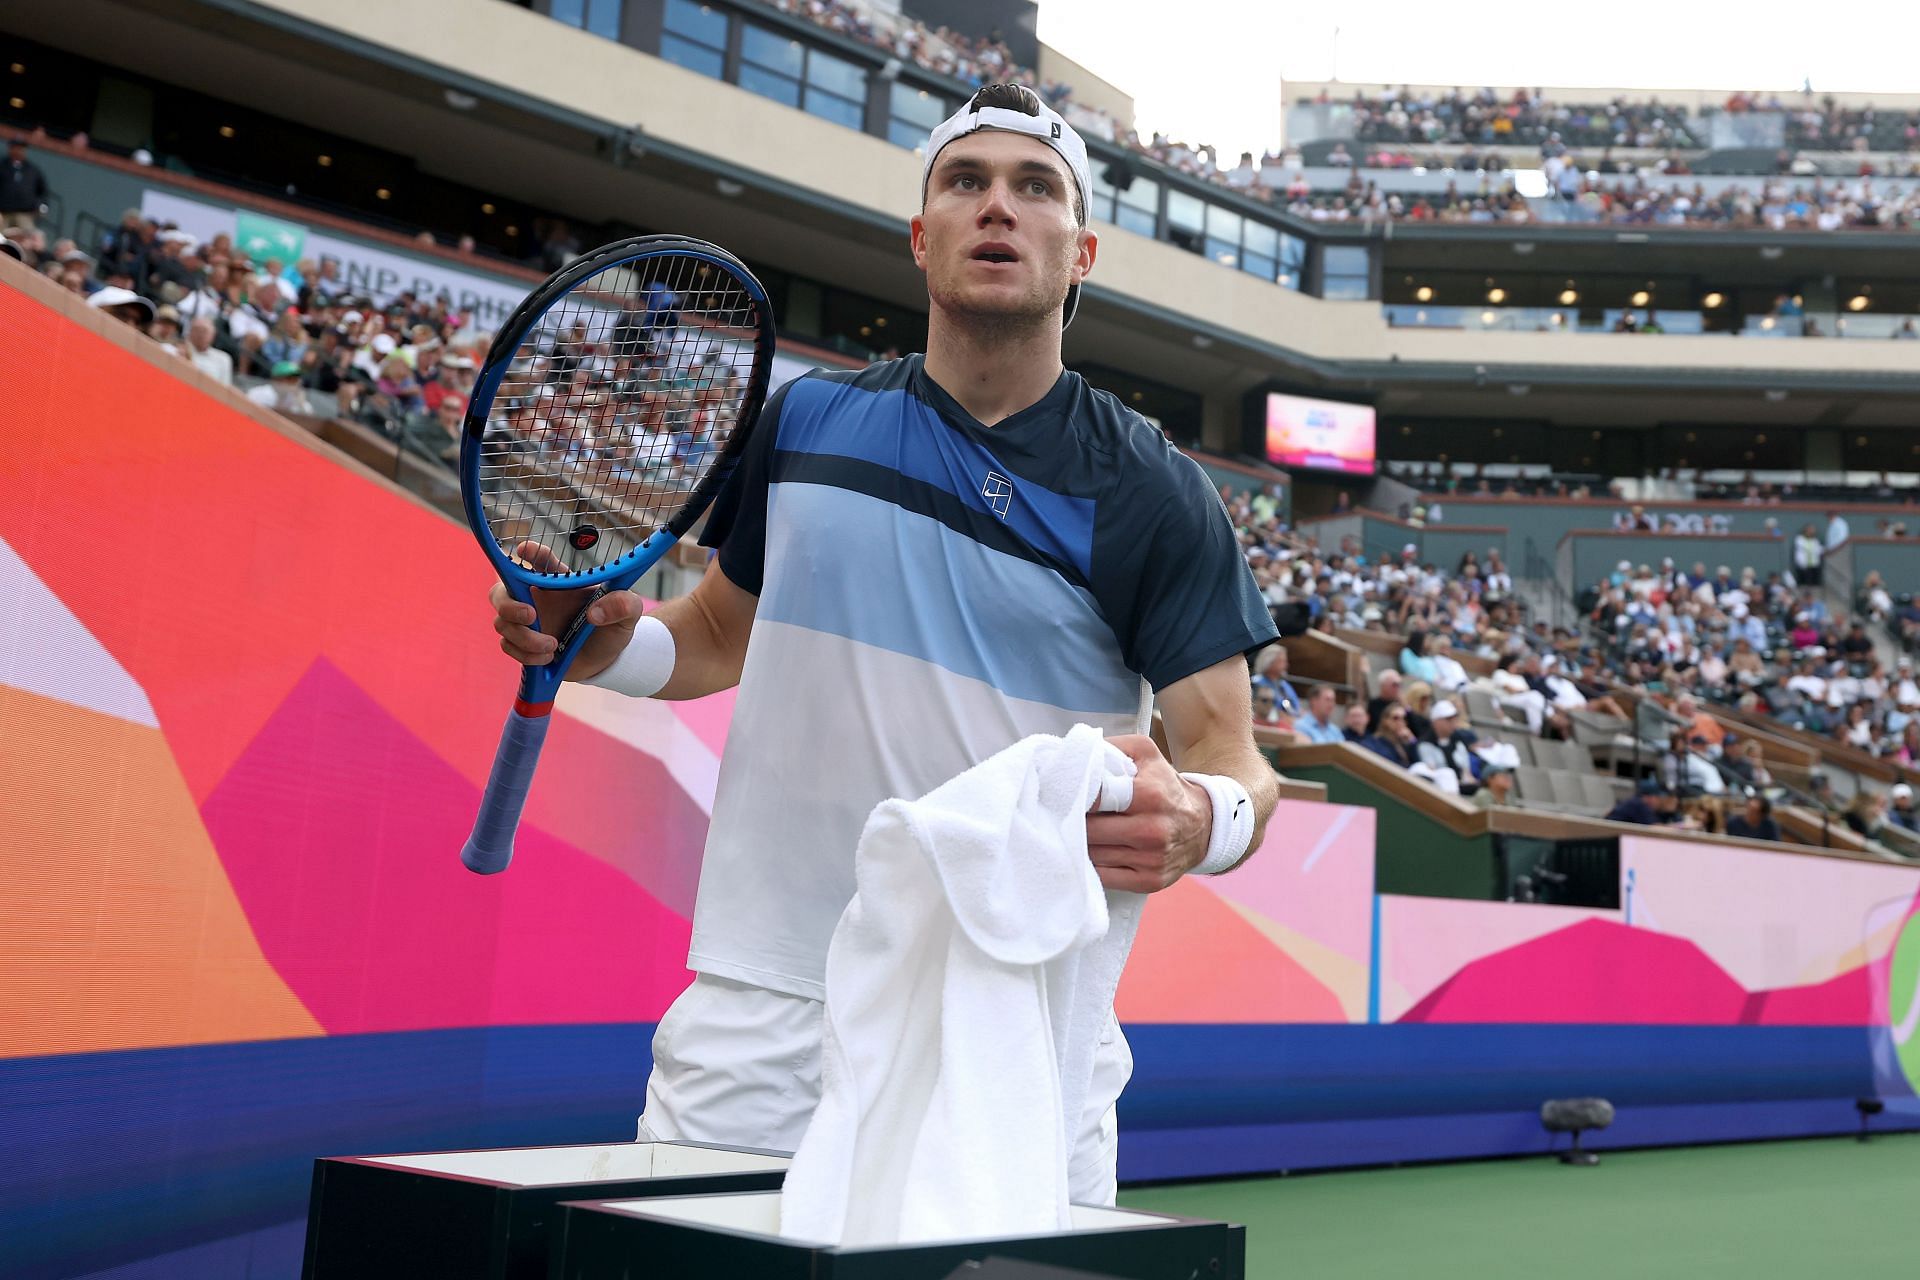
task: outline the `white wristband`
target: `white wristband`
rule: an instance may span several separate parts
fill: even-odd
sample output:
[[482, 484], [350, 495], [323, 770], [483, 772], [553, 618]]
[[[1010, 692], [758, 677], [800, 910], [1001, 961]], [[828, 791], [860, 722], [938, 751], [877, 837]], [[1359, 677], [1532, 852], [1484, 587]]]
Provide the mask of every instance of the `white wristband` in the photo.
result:
[[676, 647], [672, 634], [665, 624], [653, 615], [645, 615], [637, 622], [626, 646], [605, 669], [578, 682], [636, 697], [650, 697], [666, 685], [672, 674], [676, 659]]
[[1205, 857], [1192, 871], [1202, 875], [1216, 875], [1237, 865], [1247, 852], [1254, 828], [1254, 812], [1249, 794], [1241, 783], [1229, 776], [1182, 773], [1181, 777], [1204, 788], [1210, 796], [1213, 812], [1211, 835]]

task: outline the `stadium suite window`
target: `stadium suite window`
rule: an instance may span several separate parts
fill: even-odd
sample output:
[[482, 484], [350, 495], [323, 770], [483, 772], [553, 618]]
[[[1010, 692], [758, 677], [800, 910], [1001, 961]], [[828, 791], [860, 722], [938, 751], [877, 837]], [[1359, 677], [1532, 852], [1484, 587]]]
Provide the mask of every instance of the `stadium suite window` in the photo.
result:
[[580, 28], [605, 38], [617, 40], [620, 34], [623, 0], [551, 0], [549, 15], [560, 22]]
[[1323, 249], [1320, 297], [1332, 300], [1363, 300], [1368, 298], [1371, 286], [1371, 266], [1369, 250], [1361, 247], [1345, 246], [1328, 246]]
[[742, 28], [740, 87], [851, 128], [862, 129], [868, 73], [855, 63], [835, 57], [769, 30], [748, 24]]
[[716, 79], [724, 78], [724, 67], [729, 19], [725, 13], [693, 0], [666, 0], [661, 49], [662, 57], [681, 66]]
[[1118, 190], [1108, 181], [1105, 168], [1093, 172], [1093, 200], [1088, 213], [1091, 220], [1103, 221], [1149, 237], [1156, 236], [1160, 193], [1159, 184], [1155, 181], [1135, 176], [1125, 191]]
[[890, 87], [888, 133], [889, 141], [911, 150], [923, 146], [935, 127], [951, 113], [947, 101], [938, 94], [896, 80]]

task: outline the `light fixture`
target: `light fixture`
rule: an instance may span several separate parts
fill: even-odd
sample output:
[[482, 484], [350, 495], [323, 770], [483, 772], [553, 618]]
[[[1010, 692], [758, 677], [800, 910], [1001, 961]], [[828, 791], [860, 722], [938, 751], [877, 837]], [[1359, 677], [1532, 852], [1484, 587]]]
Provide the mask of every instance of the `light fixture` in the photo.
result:
[[376, 190], [375, 194], [377, 199], [383, 200], [387, 200], [391, 198], [391, 190], [385, 187], [381, 187]]
[[1570, 287], [1560, 292], [1558, 299], [1562, 305], [1572, 305], [1578, 302], [1579, 296], [1577, 290]]
[[23, 63], [17, 62], [13, 62], [10, 67], [12, 74], [24, 74], [26, 69]]
[[1416, 324], [1423, 325], [1428, 322], [1428, 313], [1423, 309], [1416, 312], [1415, 319]]
[[219, 127], [218, 132], [222, 138], [231, 139], [236, 136], [236, 131], [232, 125], [223, 125]]
[[484, 202], [480, 207], [482, 214], [490, 216], [496, 212], [496, 206], [490, 202]]
[[515, 224], [509, 224], [504, 229], [505, 234], [511, 237], [519, 236], [519, 227]]
[[1708, 309], [1719, 308], [1725, 300], [1723, 293], [1715, 291], [1707, 294], [1703, 299], [1703, 306]]
[[1772, 331], [1776, 326], [1776, 322], [1775, 318], [1771, 316], [1763, 317], [1760, 323], [1760, 328], [1764, 331]]
[[872, 332], [871, 326], [864, 325], [860, 327], [859, 332], [860, 336], [865, 337], [870, 336]]
[[1131, 399], [1136, 402], [1141, 402], [1144, 398], [1144, 393], [1138, 390], [1136, 390], [1131, 393]]
[[1767, 443], [1767, 436], [1763, 433], [1755, 435], [1755, 442], [1758, 444], [1763, 445]]
[[319, 167], [331, 167], [334, 158], [328, 154], [321, 154], [316, 157], [316, 162]]
[[1629, 298], [1633, 306], [1645, 306], [1648, 302], [1650, 298], [1650, 294], [1645, 290], [1638, 290]]
[[1495, 312], [1490, 310], [1482, 311], [1480, 319], [1483, 325], [1487, 326], [1491, 326], [1496, 323], [1498, 317]]
[[1848, 309], [1855, 312], [1863, 311], [1870, 305], [1870, 299], [1863, 293], [1854, 296], [1848, 300], [1847, 305]]
[[875, 327], [885, 327], [888, 323], [888, 319], [881, 315], [874, 320]]
[[26, 104], [25, 100], [20, 97], [16, 96], [9, 99], [9, 106], [15, 110], [21, 110], [25, 108]]
[[744, 185], [736, 181], [724, 177], [715, 179], [715, 188], [718, 193], [727, 198], [736, 198], [745, 192]]
[[477, 97], [448, 87], [443, 93], [444, 100], [449, 107], [462, 111], [471, 111], [479, 104]]
[[1487, 296], [1487, 302], [1495, 304], [1499, 304], [1504, 302], [1507, 296], [1506, 291], [1502, 288], [1496, 287], [1489, 290]]
[[1431, 301], [1434, 295], [1434, 290], [1429, 286], [1423, 285], [1416, 289], [1414, 294], [1416, 301], [1423, 302]]

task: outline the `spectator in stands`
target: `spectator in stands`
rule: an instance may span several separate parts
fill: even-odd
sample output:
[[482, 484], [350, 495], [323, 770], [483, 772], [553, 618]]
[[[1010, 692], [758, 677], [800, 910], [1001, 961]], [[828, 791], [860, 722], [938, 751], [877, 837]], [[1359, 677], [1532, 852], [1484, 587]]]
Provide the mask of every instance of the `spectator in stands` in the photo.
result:
[[1905, 782], [1895, 784], [1888, 792], [1889, 804], [1887, 821], [1909, 832], [1920, 834], [1920, 811], [1915, 808], [1913, 787]]
[[43, 174], [28, 158], [28, 146], [24, 138], [15, 137], [9, 141], [6, 160], [0, 164], [0, 228], [36, 229], [38, 217], [43, 214], [49, 194], [49, 189]]
[[1684, 731], [1689, 741], [1707, 754], [1716, 757], [1723, 754], [1726, 735], [1725, 729], [1713, 716], [1701, 709], [1695, 698], [1689, 694], [1682, 694], [1674, 701], [1673, 712], [1688, 724]]
[[300, 364], [310, 344], [309, 336], [302, 324], [302, 318], [297, 308], [291, 306], [282, 312], [274, 323], [270, 334], [263, 342], [260, 349], [260, 357], [271, 366], [287, 363]]
[[1742, 810], [1726, 819], [1725, 834], [1735, 837], [1778, 842], [1781, 838], [1778, 824], [1772, 816], [1772, 804], [1766, 797], [1756, 792], [1749, 792], [1744, 799]]
[[1501, 705], [1519, 711], [1525, 719], [1530, 733], [1540, 735], [1547, 718], [1547, 697], [1528, 682], [1527, 667], [1537, 668], [1537, 661], [1531, 653], [1510, 652], [1500, 658], [1492, 677], [1492, 684]]
[[1485, 768], [1476, 750], [1477, 736], [1462, 723], [1459, 707], [1451, 699], [1443, 699], [1433, 705], [1430, 716], [1434, 744], [1457, 776], [1463, 793], [1469, 793], [1477, 786]]
[[1407, 724], [1407, 709], [1397, 704], [1392, 704], [1383, 708], [1367, 735], [1358, 743], [1361, 747], [1402, 768], [1411, 768], [1414, 761], [1415, 736]]
[[1256, 679], [1252, 689], [1252, 719], [1256, 726], [1283, 729], [1292, 732], [1293, 722], [1277, 705], [1276, 690], [1270, 682]]
[[1657, 780], [1649, 778], [1641, 781], [1637, 786], [1634, 794], [1617, 802], [1605, 816], [1607, 820], [1653, 826], [1670, 824], [1677, 821], [1677, 798], [1674, 792]]
[[1255, 662], [1258, 677], [1268, 683], [1274, 691], [1277, 708], [1289, 718], [1298, 714], [1303, 701], [1289, 678], [1290, 656], [1284, 644], [1276, 641], [1257, 654]]
[[1346, 739], [1336, 719], [1335, 691], [1331, 685], [1320, 684], [1314, 686], [1308, 695], [1306, 710], [1294, 721], [1293, 730], [1297, 738], [1311, 744], [1334, 744]]
[[215, 324], [208, 315], [196, 315], [189, 324], [187, 331], [188, 357], [193, 365], [222, 385], [232, 385], [233, 369], [232, 357], [214, 346]]
[[1816, 587], [1822, 585], [1823, 564], [1825, 548], [1818, 535], [1814, 524], [1808, 522], [1794, 540], [1792, 554], [1796, 580], [1803, 586]]
[[1406, 708], [1408, 727], [1417, 741], [1437, 745], [1437, 736], [1430, 715], [1434, 702], [1434, 692], [1432, 686], [1424, 680], [1415, 680], [1404, 685], [1400, 703]]
[[1474, 803], [1479, 808], [1509, 807], [1513, 805], [1514, 780], [1515, 774], [1512, 766], [1501, 763], [1487, 763], [1483, 767], [1480, 779], [1480, 786], [1473, 796]]
[[149, 336], [176, 354], [182, 354], [184, 349], [179, 314], [176, 308], [168, 303], [157, 308], [147, 330]]
[[1368, 705], [1357, 700], [1347, 706], [1343, 717], [1342, 734], [1345, 741], [1360, 744], [1367, 736], [1370, 719]]
[[406, 359], [396, 351], [381, 361], [376, 390], [397, 416], [423, 413], [425, 406], [420, 385]]
[[1757, 739], [1747, 738], [1737, 746], [1726, 766], [1748, 787], [1761, 789], [1772, 785], [1773, 779], [1764, 762], [1764, 751], [1762, 745]]
[[1854, 796], [1842, 815], [1843, 820], [1850, 829], [1871, 843], [1875, 841], [1886, 821], [1886, 797], [1868, 792], [1863, 786]]
[[291, 362], [281, 362], [271, 367], [269, 382], [252, 387], [246, 393], [249, 399], [263, 407], [285, 414], [311, 415], [313, 411], [305, 391], [300, 384], [301, 372], [298, 365]]
[[1470, 684], [1470, 678], [1464, 667], [1452, 654], [1452, 639], [1443, 632], [1431, 636], [1427, 644], [1428, 656], [1434, 666], [1435, 674], [1431, 682], [1436, 689], [1445, 693], [1458, 693]]
[[1439, 673], [1436, 665], [1428, 654], [1429, 636], [1427, 632], [1416, 628], [1408, 632], [1407, 640], [1398, 657], [1399, 667], [1402, 673], [1413, 679], [1427, 682], [1430, 686], [1437, 682]]
[[96, 291], [88, 297], [88, 305], [99, 309], [111, 316], [138, 329], [144, 328], [153, 311], [152, 305], [133, 291], [123, 287], [110, 286]]
[[1379, 673], [1376, 679], [1376, 696], [1367, 703], [1368, 732], [1372, 732], [1379, 719], [1383, 709], [1400, 701], [1404, 681], [1400, 673], [1390, 668]]

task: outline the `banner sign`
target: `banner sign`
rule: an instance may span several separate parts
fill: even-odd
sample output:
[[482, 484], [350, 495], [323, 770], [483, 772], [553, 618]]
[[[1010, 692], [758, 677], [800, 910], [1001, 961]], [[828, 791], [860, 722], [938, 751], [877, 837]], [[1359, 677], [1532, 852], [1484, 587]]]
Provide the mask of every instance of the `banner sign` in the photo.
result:
[[191, 200], [169, 192], [149, 189], [142, 194], [141, 214], [163, 223], [170, 222], [204, 241], [224, 233], [258, 265], [271, 256], [290, 266], [303, 259], [336, 263], [338, 287], [349, 294], [369, 296], [383, 306], [405, 291], [429, 300], [445, 295], [453, 309], [466, 313], [480, 330], [496, 329], [532, 288], [525, 282], [491, 278], [436, 260], [413, 256], [248, 211]]

